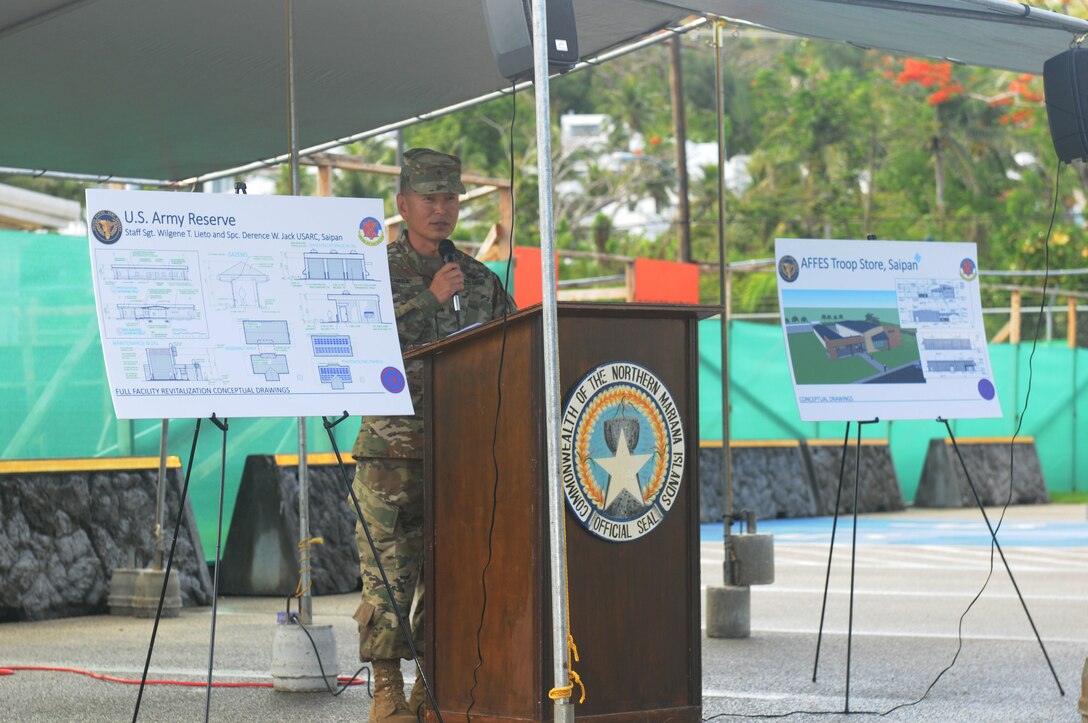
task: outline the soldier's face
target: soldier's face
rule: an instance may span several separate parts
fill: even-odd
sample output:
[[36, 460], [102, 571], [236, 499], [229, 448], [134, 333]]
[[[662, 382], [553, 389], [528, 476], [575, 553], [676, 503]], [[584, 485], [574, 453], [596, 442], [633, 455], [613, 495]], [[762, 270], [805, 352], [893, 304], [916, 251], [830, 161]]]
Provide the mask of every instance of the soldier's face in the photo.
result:
[[437, 253], [437, 244], [453, 232], [459, 216], [459, 196], [455, 193], [418, 194], [409, 189], [397, 196], [398, 211], [404, 219], [410, 240], [419, 252], [425, 255], [433, 255]]

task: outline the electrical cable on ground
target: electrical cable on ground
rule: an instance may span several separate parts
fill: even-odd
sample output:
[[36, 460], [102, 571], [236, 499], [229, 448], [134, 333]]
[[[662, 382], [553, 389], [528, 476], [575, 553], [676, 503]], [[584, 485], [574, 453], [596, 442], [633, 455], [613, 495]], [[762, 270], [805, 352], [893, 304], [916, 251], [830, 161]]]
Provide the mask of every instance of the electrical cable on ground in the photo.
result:
[[[192, 687], [206, 688], [207, 682], [203, 680], [149, 679], [131, 679], [107, 675], [83, 669], [63, 666], [29, 665], [0, 665], [0, 676], [13, 675], [17, 672], [25, 671], [32, 672], [58, 672], [82, 675], [97, 680], [128, 685], [146, 685]], [[237, 682], [221, 681], [213, 681], [212, 686], [220, 688], [272, 688], [275, 683], [264, 681]], [[370, 684], [369, 677], [365, 680], [358, 678], [360, 670], [353, 676], [338, 676], [337, 679], [343, 687], [366, 684], [369, 692]]]

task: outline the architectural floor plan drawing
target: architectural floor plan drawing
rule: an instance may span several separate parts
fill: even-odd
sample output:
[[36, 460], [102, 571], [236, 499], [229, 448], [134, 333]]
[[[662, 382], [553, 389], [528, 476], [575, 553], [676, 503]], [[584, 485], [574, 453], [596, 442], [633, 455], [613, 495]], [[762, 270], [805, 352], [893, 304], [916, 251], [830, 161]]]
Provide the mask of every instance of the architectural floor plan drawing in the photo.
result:
[[[412, 409], [392, 309], [381, 202], [373, 199], [317, 198], [92, 190], [87, 195], [93, 277], [106, 365], [118, 418], [148, 418], [210, 416], [298, 416], [338, 414], [410, 414]], [[364, 224], [372, 233], [360, 235]]]
[[287, 321], [270, 319], [270, 320], [242, 320], [244, 338], [246, 344], [286, 345], [291, 343], [290, 327]]
[[962, 278], [934, 278], [930, 279], [899, 279], [895, 287], [901, 316], [908, 319], [916, 331], [923, 368], [929, 378], [952, 378], [956, 375], [976, 376], [990, 373], [985, 337], [978, 332], [976, 325], [981, 325], [981, 315], [972, 308], [969, 282]]
[[150, 347], [145, 349], [147, 361], [144, 367], [145, 381], [206, 381], [202, 364], [198, 361], [183, 363], [178, 361], [178, 351], [176, 346], [171, 345], [165, 348], [159, 347]]
[[314, 357], [352, 357], [351, 336], [342, 334], [319, 334], [310, 336], [313, 350]]
[[332, 364], [327, 365], [322, 365], [318, 367], [320, 378], [322, 382], [328, 384], [334, 389], [343, 389], [345, 384], [350, 384], [352, 381], [351, 371], [349, 367]]

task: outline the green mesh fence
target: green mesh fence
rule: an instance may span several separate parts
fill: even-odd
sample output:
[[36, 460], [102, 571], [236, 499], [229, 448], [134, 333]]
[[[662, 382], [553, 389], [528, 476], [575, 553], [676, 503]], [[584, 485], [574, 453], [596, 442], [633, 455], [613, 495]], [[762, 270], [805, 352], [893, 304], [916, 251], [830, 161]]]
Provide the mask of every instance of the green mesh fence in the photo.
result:
[[[91, 282], [88, 246], [85, 238], [0, 231], [4, 260], [0, 270], [0, 382], [0, 460], [159, 455], [160, 421], [119, 421], [114, 417], [106, 383]], [[1063, 342], [1041, 343], [1035, 353], [1030, 405], [1019, 434], [1034, 436], [1051, 491], [1088, 490], [1088, 449], [1077, 449], [1088, 437], [1086, 390], [1088, 386], [1088, 350], [1066, 348]], [[842, 423], [801, 423], [794, 401], [780, 327], [733, 321], [730, 335], [732, 430], [734, 439], [843, 438]], [[297, 453], [297, 426], [294, 418], [230, 419], [227, 446], [224, 525], [229, 525], [245, 457], [251, 454]], [[1011, 436], [1028, 387], [1029, 342], [1018, 346], [992, 345], [990, 351], [1005, 417], [997, 420], [963, 420], [952, 423], [956, 436]], [[211, 423], [203, 422], [189, 491], [207, 557], [214, 555], [218, 498], [221, 433]], [[867, 426], [864, 435], [889, 439], [904, 498], [913, 499], [929, 439], [944, 437], [944, 426], [934, 422], [896, 422]], [[720, 321], [708, 318], [700, 325], [700, 439], [710, 443], [721, 439]], [[170, 425], [168, 452], [188, 462], [195, 420], [173, 420]], [[320, 419], [307, 420], [307, 441], [310, 452], [332, 451]], [[342, 451], [349, 450], [359, 423], [353, 417], [337, 427], [336, 442]]]

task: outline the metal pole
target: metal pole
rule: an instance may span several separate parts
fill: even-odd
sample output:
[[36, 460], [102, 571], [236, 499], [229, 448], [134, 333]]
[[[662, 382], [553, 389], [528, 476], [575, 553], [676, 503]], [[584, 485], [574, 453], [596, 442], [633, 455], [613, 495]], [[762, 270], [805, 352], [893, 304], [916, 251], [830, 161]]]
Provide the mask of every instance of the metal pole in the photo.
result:
[[1057, 292], [1050, 294], [1050, 304], [1045, 306], [1046, 336], [1047, 341], [1053, 341], [1053, 312], [1054, 306], [1057, 302]]
[[[560, 473], [560, 415], [557, 310], [550, 127], [549, 70], [545, 0], [532, 0], [534, 63], [534, 93], [535, 97], [540, 241], [542, 265], [542, 304], [544, 347], [544, 370], [547, 448], [550, 571], [553, 593], [551, 603], [552, 626], [553, 687], [560, 688], [570, 684], [568, 646], [567, 589], [564, 535], [565, 513]], [[554, 700], [554, 720], [558, 723], [574, 721], [573, 705], [568, 697]]]
[[1076, 492], [1078, 480], [1078, 458], [1076, 450], [1078, 446], [1078, 437], [1077, 433], [1078, 423], [1078, 388], [1077, 363], [1079, 351], [1075, 346], [1069, 349], [1072, 356], [1071, 365], [1071, 387], [1072, 391], [1071, 402], [1072, 417], [1071, 422], [1071, 444], [1070, 448], [1071, 460], [1071, 491]]
[[724, 101], [722, 59], [722, 38], [723, 22], [715, 21], [715, 60], [717, 135], [719, 155], [718, 164], [718, 230], [720, 275], [721, 325], [722, 448], [724, 477], [724, 501], [723, 505], [725, 540], [725, 560], [723, 566], [724, 585], [733, 585], [733, 572], [730, 557], [730, 542], [733, 512], [729, 414], [730, 410], [728, 341], [731, 287], [731, 271], [728, 261], [725, 221], [725, 174], [726, 152], [724, 132]]
[[163, 419], [160, 438], [160, 457], [157, 483], [155, 521], [153, 533], [153, 570], [162, 570], [165, 553], [164, 524], [167, 457], [168, 419]]
[[689, 185], [688, 181], [686, 147], [686, 129], [681, 51], [681, 40], [679, 36], [673, 36], [669, 42], [671, 100], [674, 135], [676, 146], [677, 197], [678, 253], [678, 261], [686, 263], [692, 262], [692, 251], [690, 229]]
[[[288, 98], [291, 190], [293, 196], [300, 196], [299, 149], [297, 115], [297, 101], [295, 83], [293, 23], [292, 0], [286, 0]], [[297, 417], [298, 441], [299, 555], [308, 555], [309, 541], [309, 487], [307, 457], [306, 417]], [[304, 625], [312, 624], [312, 597], [310, 593], [310, 567], [308, 561], [300, 561], [300, 588], [302, 594], [299, 600], [299, 620]]]
[[297, 103], [295, 83], [293, 21], [292, 0], [285, 0], [286, 6], [286, 36], [287, 46], [286, 53], [287, 61], [289, 140], [289, 165], [291, 180], [291, 193], [295, 196], [300, 195], [299, 158], [299, 145], [297, 125]]

